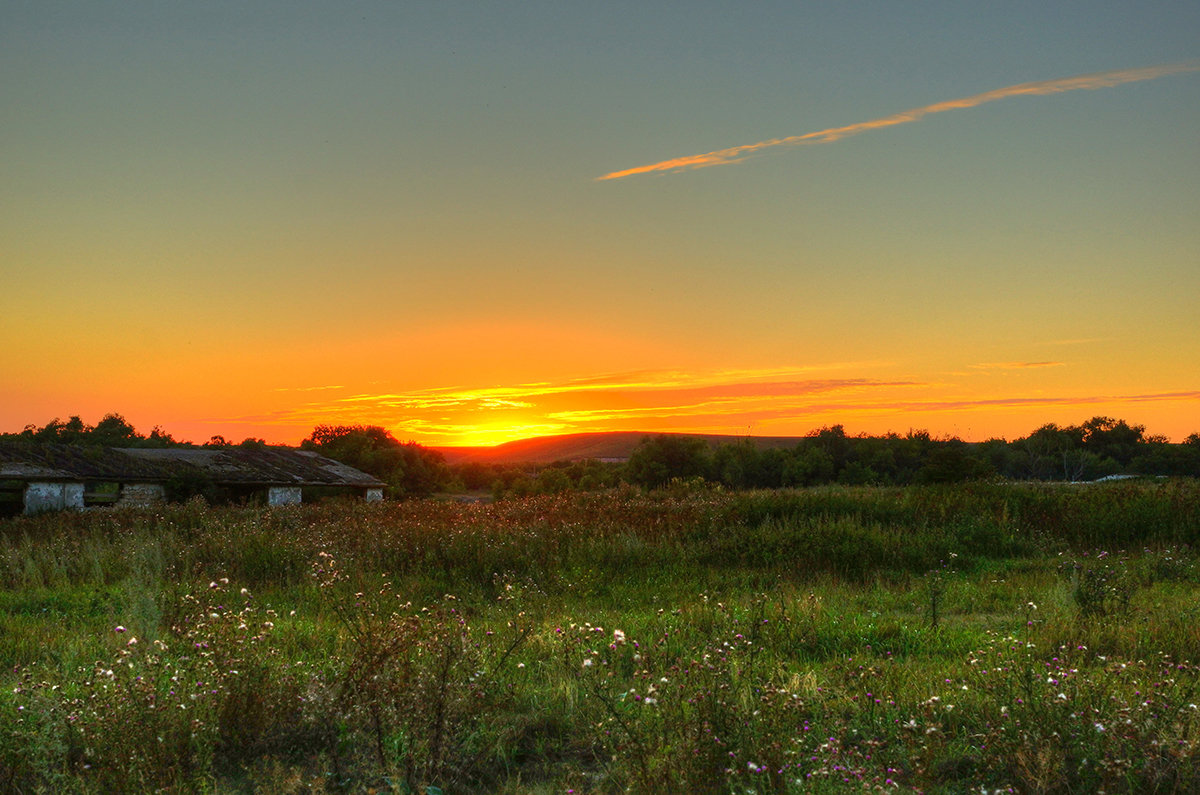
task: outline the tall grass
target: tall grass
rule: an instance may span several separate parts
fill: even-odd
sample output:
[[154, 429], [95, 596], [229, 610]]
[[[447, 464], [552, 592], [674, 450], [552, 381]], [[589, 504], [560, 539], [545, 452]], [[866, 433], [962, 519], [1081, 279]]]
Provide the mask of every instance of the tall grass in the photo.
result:
[[989, 484], [899, 489], [841, 488], [732, 494], [710, 489], [558, 495], [491, 504], [338, 502], [276, 510], [187, 505], [22, 518], [0, 523], [0, 715], [0, 792], [193, 791], [585, 791], [810, 792], [869, 788], [932, 791], [1193, 791], [1200, 787], [1197, 649], [1200, 645], [1200, 565], [1193, 550], [1200, 524], [1200, 485], [1181, 481], [1080, 487]]

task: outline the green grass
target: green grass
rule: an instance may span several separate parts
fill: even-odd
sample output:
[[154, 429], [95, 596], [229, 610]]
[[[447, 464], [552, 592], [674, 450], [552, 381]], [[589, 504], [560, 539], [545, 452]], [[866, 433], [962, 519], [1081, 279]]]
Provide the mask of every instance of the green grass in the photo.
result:
[[1200, 789], [1200, 679], [1194, 658], [1200, 646], [1200, 485], [1179, 481], [1080, 488], [993, 484], [901, 489], [837, 488], [740, 494], [713, 490], [562, 495], [484, 505], [338, 502], [281, 510], [208, 508], [199, 503], [137, 511], [107, 510], [0, 522], [0, 791], [399, 792], [612, 792], [625, 791], [768, 792], [859, 791], [1180, 792]]

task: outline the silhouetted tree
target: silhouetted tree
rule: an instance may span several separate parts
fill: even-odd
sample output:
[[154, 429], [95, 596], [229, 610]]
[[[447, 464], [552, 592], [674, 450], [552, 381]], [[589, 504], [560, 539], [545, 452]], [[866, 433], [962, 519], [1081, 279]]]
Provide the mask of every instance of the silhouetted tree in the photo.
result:
[[703, 439], [681, 435], [660, 435], [643, 439], [631, 455], [626, 467], [626, 476], [630, 482], [648, 488], [657, 488], [676, 478], [685, 479], [708, 476], [710, 466], [709, 446]]
[[102, 446], [127, 446], [141, 439], [134, 428], [121, 414], [111, 413], [104, 416], [97, 424], [90, 434], [89, 441]]
[[316, 451], [380, 478], [387, 483], [389, 492], [393, 496], [429, 494], [443, 487], [450, 479], [450, 474], [440, 453], [413, 443], [401, 443], [387, 430], [378, 426], [340, 426], [320, 425], [301, 444], [302, 448]]
[[1138, 425], [1130, 426], [1125, 421], [1103, 416], [1095, 416], [1081, 425], [1083, 448], [1101, 459], [1109, 458], [1121, 467], [1127, 466], [1137, 454], [1139, 445], [1144, 441], [1144, 426]]
[[836, 475], [836, 467], [833, 457], [827, 452], [812, 444], [802, 443], [795, 448], [784, 465], [782, 474], [784, 486], [809, 486], [833, 481]]
[[952, 440], [941, 444], [929, 454], [924, 465], [918, 473], [916, 481], [920, 483], [951, 483], [980, 479], [992, 474], [992, 468], [984, 462], [970, 455], [966, 444], [958, 440]]

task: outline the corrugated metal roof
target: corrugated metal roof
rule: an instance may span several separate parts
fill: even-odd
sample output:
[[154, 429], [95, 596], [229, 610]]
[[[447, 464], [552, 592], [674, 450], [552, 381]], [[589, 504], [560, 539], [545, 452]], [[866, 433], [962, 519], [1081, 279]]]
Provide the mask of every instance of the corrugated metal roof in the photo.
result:
[[205, 472], [219, 483], [257, 484], [262, 485], [305, 485], [381, 487], [383, 482], [371, 475], [311, 451], [283, 447], [239, 448], [157, 449], [136, 448], [120, 449], [121, 453], [148, 462], [195, 467]]
[[24, 470], [27, 475], [13, 474], [13, 478], [28, 479], [39, 477], [55, 480], [164, 480], [174, 475], [176, 470], [153, 465], [128, 456], [115, 449], [95, 446], [75, 445], [18, 440], [14, 442], [0, 442], [0, 466], [15, 473]]
[[103, 480], [130, 482], [162, 482], [174, 477], [204, 474], [218, 484], [319, 486], [382, 487], [383, 482], [371, 475], [314, 452], [285, 447], [241, 448], [112, 448], [27, 442], [0, 442], [0, 479]]
[[76, 476], [67, 471], [25, 462], [8, 462], [0, 461], [0, 480], [42, 480], [46, 481], [77, 480]]

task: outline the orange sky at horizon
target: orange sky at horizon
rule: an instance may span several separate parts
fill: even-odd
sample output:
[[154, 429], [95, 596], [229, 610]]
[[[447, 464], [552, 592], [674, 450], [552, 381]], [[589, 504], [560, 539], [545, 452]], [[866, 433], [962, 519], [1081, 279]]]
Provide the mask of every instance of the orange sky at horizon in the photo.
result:
[[[157, 414], [155, 405], [82, 409], [58, 415], [78, 414], [92, 424], [110, 410], [122, 414], [144, 434], [158, 424], [179, 439], [201, 443], [218, 434], [234, 442], [251, 436], [271, 442], [296, 445], [318, 424], [384, 426], [399, 439], [434, 446], [490, 446], [519, 439], [582, 432], [621, 431], [699, 433], [738, 436], [802, 436], [821, 427], [842, 424], [848, 433], [878, 435], [919, 430], [969, 441], [1020, 437], [1049, 422], [1064, 425], [1079, 424], [1094, 416], [1109, 416], [1145, 426], [1148, 434], [1164, 435], [1176, 443], [1200, 429], [1195, 421], [1200, 392], [1154, 392], [1092, 395], [1063, 392], [1030, 396], [1019, 387], [1004, 395], [988, 384], [1066, 367], [1062, 361], [983, 363], [934, 383], [894, 377], [862, 377], [851, 374], [869, 369], [881, 376], [897, 368], [886, 364], [853, 363], [807, 368], [690, 372], [650, 370], [500, 387], [432, 389], [362, 393], [340, 384], [276, 389], [270, 407], [259, 413], [207, 417], [199, 407], [176, 409], [198, 415], [197, 419], [175, 420]], [[982, 381], [983, 390], [971, 392], [971, 381]], [[43, 424], [53, 418], [42, 417], [32, 424]]]
[[318, 424], [380, 424], [400, 439], [432, 445], [489, 444], [537, 435], [610, 430], [794, 437], [837, 423], [853, 434], [921, 431], [973, 440], [1022, 437], [1044, 424], [1074, 425], [1101, 414], [1179, 441], [1200, 429], [1200, 4], [1148, 4], [1137, 12], [1076, 0], [972, 8], [942, 0], [918, 8], [882, 3], [767, 4], [746, 15], [709, 0], [692, 5], [556, 2], [291, 4], [214, 2], [199, 4], [5, 4], [0, 15], [0, 163], [0, 433], [76, 415], [93, 424], [109, 411], [200, 444], [213, 435], [296, 444]]

